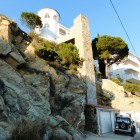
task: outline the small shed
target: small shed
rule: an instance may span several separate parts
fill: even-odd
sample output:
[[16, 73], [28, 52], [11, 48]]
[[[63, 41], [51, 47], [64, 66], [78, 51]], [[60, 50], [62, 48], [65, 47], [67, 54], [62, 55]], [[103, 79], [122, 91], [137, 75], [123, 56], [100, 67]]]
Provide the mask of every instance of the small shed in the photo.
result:
[[100, 134], [111, 132], [113, 131], [114, 132], [115, 119], [115, 115], [117, 111], [117, 110], [107, 106], [103, 106], [97, 105], [95, 106], [97, 113], [97, 119], [99, 131], [99, 135]]
[[96, 133], [99, 135], [105, 133], [111, 132], [114, 131], [115, 119], [115, 114], [119, 112], [118, 110], [114, 109], [113, 108], [108, 106], [104, 106], [92, 104], [86, 104], [86, 111], [85, 115], [86, 117], [86, 121], [85, 126], [86, 130], [91, 132]]

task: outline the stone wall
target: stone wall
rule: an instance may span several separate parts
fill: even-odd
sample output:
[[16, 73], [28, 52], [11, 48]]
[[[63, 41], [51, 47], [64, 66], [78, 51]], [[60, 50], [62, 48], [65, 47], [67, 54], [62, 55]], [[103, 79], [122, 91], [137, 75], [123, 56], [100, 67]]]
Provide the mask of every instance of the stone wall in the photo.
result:
[[88, 19], [84, 16], [83, 15], [79, 15], [74, 21], [74, 25], [71, 27], [70, 32], [68, 35], [58, 39], [57, 41], [58, 43], [65, 42], [69, 41], [73, 39], [75, 43], [75, 44], [79, 50], [79, 53], [80, 57], [84, 59], [83, 67], [80, 69], [79, 70], [80, 74], [85, 78], [88, 89], [87, 87], [87, 103], [92, 104], [97, 104], [96, 91], [95, 79], [95, 75], [93, 61], [94, 61], [93, 58], [91, 43], [90, 36], [89, 23]]
[[92, 106], [87, 104], [85, 107], [85, 131], [89, 131], [90, 132], [98, 134], [96, 133], [98, 133], [98, 129], [97, 116], [96, 108], [92, 107]]
[[6, 42], [7, 40], [7, 43], [10, 39], [11, 41], [10, 31], [9, 27], [10, 23], [11, 22], [7, 20], [7, 17], [0, 15], [0, 38], [4, 38]]
[[11, 66], [16, 67], [21, 64], [25, 63], [25, 61], [22, 55], [20, 54], [19, 49], [19, 48], [14, 46], [13, 43], [13, 41], [14, 35], [12, 35], [12, 31], [13, 27], [15, 30], [15, 25], [17, 28], [17, 24], [13, 22], [9, 19], [6, 17], [2, 15], [0, 15], [0, 54], [1, 58], [3, 58], [7, 63], [13, 65]]

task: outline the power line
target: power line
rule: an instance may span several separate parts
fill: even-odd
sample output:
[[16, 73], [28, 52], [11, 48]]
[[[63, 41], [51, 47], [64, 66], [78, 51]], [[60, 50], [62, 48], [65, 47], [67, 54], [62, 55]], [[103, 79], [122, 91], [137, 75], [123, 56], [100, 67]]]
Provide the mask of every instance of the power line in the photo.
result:
[[[125, 27], [124, 26], [120, 17], [112, 1], [113, 0], [110, 0], [110, 2], [119, 20], [125, 32], [130, 43], [136, 55], [137, 56], [137, 54], [134, 47], [128, 34]], [[138, 58], [139, 57], [137, 57], [137, 58]]]

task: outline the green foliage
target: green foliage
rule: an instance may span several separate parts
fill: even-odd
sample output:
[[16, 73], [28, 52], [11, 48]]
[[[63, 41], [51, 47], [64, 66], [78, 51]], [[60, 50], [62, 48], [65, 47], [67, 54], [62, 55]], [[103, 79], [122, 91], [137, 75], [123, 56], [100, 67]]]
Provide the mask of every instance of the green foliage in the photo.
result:
[[12, 139], [10, 140], [43, 140], [43, 136], [46, 128], [46, 124], [45, 121], [40, 121], [42, 122], [36, 121], [22, 121], [24, 122], [20, 122], [13, 131], [12, 135]]
[[30, 32], [28, 35], [33, 39], [37, 40], [41, 39], [39, 34], [38, 34], [34, 32]]
[[71, 43], [67, 44], [66, 43], [62, 43], [59, 45], [59, 49], [58, 54], [59, 56], [62, 60], [64, 64], [68, 65], [73, 64], [78, 65], [80, 62], [80, 60], [77, 47], [75, 46]]
[[98, 79], [102, 79], [102, 73], [100, 72], [95, 72], [95, 74], [97, 78]]
[[60, 60], [59, 56], [57, 52], [57, 49], [55, 48], [58, 48], [57, 44], [56, 44], [53, 42], [46, 41], [46, 40], [39, 37], [36, 37], [36, 34], [34, 39], [36, 40], [34, 44], [33, 44], [35, 47], [35, 52], [39, 57], [44, 59], [48, 61], [58, 61]]
[[121, 85], [121, 81], [117, 78], [112, 78], [111, 80], [116, 83], [116, 84]]
[[41, 47], [37, 47], [35, 50], [35, 52], [39, 57], [49, 61], [54, 61], [59, 59], [59, 57], [57, 53], [55, 51], [50, 48], [48, 48], [44, 46], [44, 48], [42, 45]]
[[54, 42], [51, 42], [46, 40], [42, 38], [37, 34], [33, 32], [30, 32], [29, 36], [33, 39], [32, 45], [34, 46], [35, 50], [35, 54], [39, 56], [41, 58], [47, 61], [48, 61], [48, 63], [54, 67], [56, 67], [63, 70], [65, 69], [76, 70], [78, 66], [81, 66], [84, 60], [82, 58], [80, 59], [78, 52], [78, 50], [76, 46], [75, 46], [71, 43], [68, 44], [64, 43], [59, 44], [59, 45]]
[[37, 15], [31, 12], [22, 12], [21, 16], [21, 20], [20, 18], [22, 24], [25, 24], [30, 30], [30, 31], [34, 29], [36, 28], [34, 27], [40, 26], [38, 27], [42, 27], [42, 23], [41, 18]]
[[[50, 62], [57, 62], [58, 63], [57, 68], [59, 64], [60, 65], [65, 69], [69, 69], [67, 68], [71, 69], [76, 70], [77, 66], [81, 65], [83, 63], [83, 59], [80, 59], [78, 52], [78, 49], [73, 44], [69, 43], [70, 44], [62, 43], [58, 45], [56, 43], [47, 41], [46, 40], [41, 38], [37, 36], [34, 33], [29, 36], [31, 36], [36, 40], [33, 44], [35, 48], [35, 52], [39, 57], [44, 59]], [[52, 63], [50, 64], [53, 65]], [[57, 63], [53, 63], [55, 64]]]
[[[128, 55], [128, 51], [129, 51], [127, 44], [119, 37], [114, 37], [105, 35], [100, 37], [101, 36], [97, 35], [99, 36], [92, 41], [93, 54], [94, 58], [97, 58], [104, 63], [105, 68], [105, 72], [101, 72], [103, 73], [105, 73], [105, 77], [108, 78], [108, 65], [110, 65], [116, 62], [120, 62], [122, 59]], [[99, 70], [101, 71], [101, 69]]]
[[[121, 83], [121, 81], [118, 78], [112, 78], [111, 80], [117, 84], [123, 86], [125, 90], [130, 92], [135, 95], [135, 94], [138, 96], [139, 95], [140, 96], [140, 84], [137, 84], [137, 83], [129, 83], [129, 82]], [[136, 94], [137, 93], [137, 94]]]
[[97, 36], [99, 37], [95, 39], [96, 42], [93, 41], [93, 43], [97, 49], [97, 51], [99, 59], [103, 60], [107, 60], [108, 63], [111, 64], [118, 61], [122, 60], [124, 57], [128, 55], [128, 51], [129, 51], [127, 44], [119, 37], [114, 37], [105, 35], [103, 36]]
[[133, 83], [129, 83], [127, 82], [123, 84], [124, 89], [132, 93], [136, 93], [134, 92], [140, 93], [140, 84]]

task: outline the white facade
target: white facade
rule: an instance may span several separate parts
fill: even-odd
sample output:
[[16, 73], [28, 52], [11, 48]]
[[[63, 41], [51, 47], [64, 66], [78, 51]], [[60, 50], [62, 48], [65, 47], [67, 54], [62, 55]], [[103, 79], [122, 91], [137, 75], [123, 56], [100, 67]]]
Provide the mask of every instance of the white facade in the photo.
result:
[[40, 10], [39, 9], [38, 16], [42, 17], [41, 18], [42, 24], [43, 24], [42, 28], [40, 28], [36, 27], [35, 32], [41, 35], [41, 37], [46, 39], [52, 41], [56, 42], [59, 37], [67, 35], [69, 33], [69, 29], [67, 28], [63, 25], [59, 23], [60, 18], [60, 14], [55, 10], [50, 8], [45, 8]]
[[115, 78], [115, 77], [120, 79], [123, 82], [127, 82], [125, 81], [131, 82], [140, 83], [140, 63], [139, 58], [138, 58], [131, 53], [129, 53], [128, 57], [124, 61], [119, 64], [114, 64], [109, 67], [109, 79], [114, 78]]

